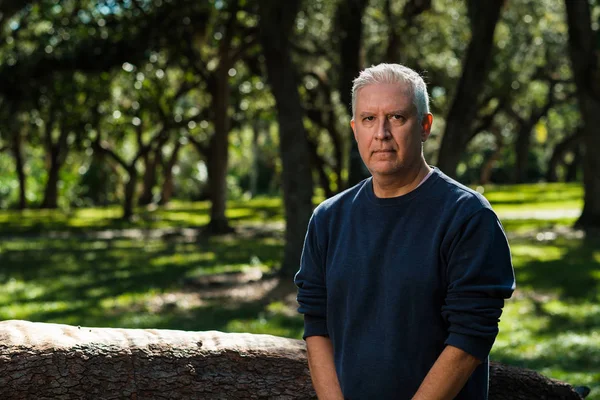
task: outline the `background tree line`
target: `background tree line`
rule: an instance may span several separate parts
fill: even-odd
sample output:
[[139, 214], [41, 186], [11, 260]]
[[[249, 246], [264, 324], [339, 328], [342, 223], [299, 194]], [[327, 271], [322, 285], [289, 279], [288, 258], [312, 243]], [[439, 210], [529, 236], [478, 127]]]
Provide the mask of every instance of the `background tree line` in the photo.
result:
[[225, 213], [227, 199], [282, 194], [285, 206], [286, 242], [281, 273], [290, 276], [296, 269], [315, 190], [328, 197], [366, 177], [349, 126], [351, 80], [366, 66], [384, 61], [404, 63], [423, 73], [430, 88], [435, 133], [425, 148], [428, 161], [468, 184], [581, 180], [585, 188], [585, 206], [577, 225], [591, 229], [600, 228], [600, 159], [593, 153], [600, 148], [600, 64], [600, 2], [577, 0], [487, 0], [336, 0], [213, 0], [202, 2], [188, 0], [32, 1], [0, 1], [0, 207], [70, 208], [120, 203], [124, 219], [133, 219], [136, 205], [161, 206], [174, 199], [211, 200], [211, 222], [205, 229], [215, 234], [233, 231]]

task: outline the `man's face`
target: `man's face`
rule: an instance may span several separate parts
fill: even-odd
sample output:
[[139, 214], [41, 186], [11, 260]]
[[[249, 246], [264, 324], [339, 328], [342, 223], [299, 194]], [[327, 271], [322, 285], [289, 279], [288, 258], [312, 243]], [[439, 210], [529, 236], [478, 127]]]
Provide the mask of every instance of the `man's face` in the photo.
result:
[[374, 176], [380, 176], [391, 175], [407, 171], [419, 165], [421, 156], [422, 142], [426, 140], [430, 133], [432, 118], [431, 114], [424, 116], [423, 121], [419, 121], [416, 108], [412, 101], [412, 96], [407, 92], [408, 86], [404, 83], [397, 84], [378, 84], [368, 85], [362, 88], [357, 92], [355, 110], [355, 116], [351, 124], [361, 157], [369, 170]]

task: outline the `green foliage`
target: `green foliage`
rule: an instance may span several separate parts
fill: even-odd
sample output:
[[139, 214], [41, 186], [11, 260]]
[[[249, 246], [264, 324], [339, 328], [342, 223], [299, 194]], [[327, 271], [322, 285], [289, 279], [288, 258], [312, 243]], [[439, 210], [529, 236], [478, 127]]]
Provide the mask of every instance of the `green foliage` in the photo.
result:
[[[214, 135], [216, 78], [223, 57], [232, 1], [126, 2], [61, 1], [43, 0], [28, 4], [0, 25], [0, 147], [5, 148], [18, 133], [24, 140], [28, 198], [33, 207], [41, 203], [46, 183], [49, 154], [44, 131], [55, 121], [49, 132], [56, 142], [59, 132], [68, 131], [68, 144], [60, 176], [59, 204], [62, 208], [121, 203], [128, 174], [113, 158], [93, 159], [97, 136], [125, 162], [132, 162], [141, 148], [137, 135], [140, 130], [143, 145], [157, 147], [166, 160], [177, 140], [185, 145], [175, 169], [175, 199], [194, 200], [206, 198], [206, 155]], [[551, 96], [554, 103], [535, 125], [526, 177], [531, 182], [543, 180], [553, 148], [580, 124], [566, 49], [566, 26], [562, 2], [551, 1], [515, 0], [503, 8], [501, 20], [497, 26], [492, 66], [484, 92], [474, 101], [480, 103], [478, 121], [486, 118], [503, 99], [505, 103], [487, 127], [471, 143], [460, 167], [460, 178], [466, 182], [478, 182], [481, 169], [498, 146], [504, 147], [492, 169], [492, 182], [506, 183], [514, 180], [516, 137], [524, 119], [528, 119]], [[239, 1], [228, 54], [233, 62], [228, 72], [230, 132], [228, 188], [230, 198], [278, 193], [281, 185], [275, 106], [267, 84], [264, 62], [256, 38], [259, 21], [255, 2]], [[457, 84], [470, 35], [466, 3], [449, 0], [433, 1], [432, 8], [407, 21], [404, 14], [405, 1], [390, 1], [390, 15], [386, 15], [385, 0], [370, 1], [363, 19], [362, 58], [365, 66], [386, 60], [391, 33], [398, 34], [400, 61], [423, 72], [429, 85], [434, 121], [432, 137], [425, 146], [427, 160], [434, 164], [448, 109]], [[347, 155], [351, 141], [346, 106], [339, 101], [340, 58], [339, 9], [341, 1], [303, 1], [292, 37], [292, 54], [298, 74], [298, 87], [305, 112], [305, 126], [331, 190], [338, 190], [347, 172]], [[0, 180], [0, 208], [18, 204], [18, 187], [13, 159], [5, 149]], [[164, 182], [165, 170], [158, 164], [154, 200], [159, 200], [160, 185]], [[140, 178], [149, 167], [140, 159], [135, 164]], [[161, 129], [166, 131], [167, 141], [152, 140]], [[562, 159], [573, 160], [575, 152], [570, 151]], [[559, 178], [565, 178], [564, 168], [559, 165]]]

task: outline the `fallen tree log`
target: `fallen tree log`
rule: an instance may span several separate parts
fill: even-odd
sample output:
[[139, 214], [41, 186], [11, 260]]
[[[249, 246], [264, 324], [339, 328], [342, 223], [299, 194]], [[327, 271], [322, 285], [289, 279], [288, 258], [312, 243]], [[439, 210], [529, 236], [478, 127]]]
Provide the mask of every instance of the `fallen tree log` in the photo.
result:
[[[302, 341], [266, 335], [235, 333], [99, 328], [88, 328], [20, 321], [0, 321], [0, 399], [24, 399], [306, 399], [315, 398], [307, 368], [305, 347]], [[491, 370], [490, 400], [546, 399], [551, 400], [581, 400], [580, 396], [567, 384], [546, 378], [532, 371], [493, 363]]]

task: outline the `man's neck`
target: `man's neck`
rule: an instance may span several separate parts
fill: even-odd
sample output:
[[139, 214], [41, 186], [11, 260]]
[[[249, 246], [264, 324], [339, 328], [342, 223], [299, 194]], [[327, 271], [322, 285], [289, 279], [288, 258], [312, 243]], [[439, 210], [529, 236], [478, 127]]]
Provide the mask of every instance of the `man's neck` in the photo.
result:
[[418, 166], [400, 174], [388, 175], [387, 176], [373, 175], [373, 188], [375, 196], [381, 198], [389, 198], [401, 196], [406, 194], [417, 188], [421, 182], [429, 173], [433, 169], [423, 160]]

